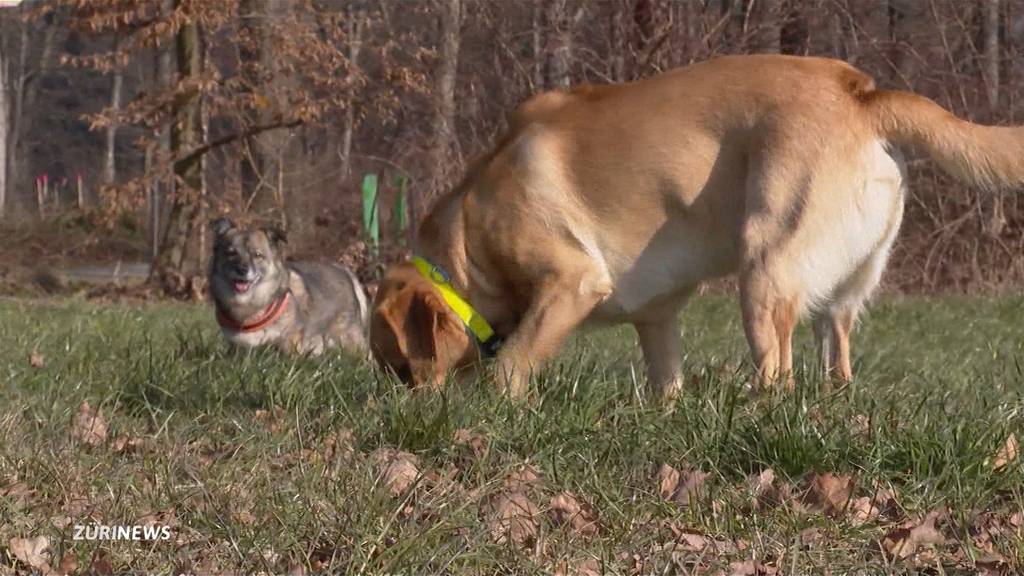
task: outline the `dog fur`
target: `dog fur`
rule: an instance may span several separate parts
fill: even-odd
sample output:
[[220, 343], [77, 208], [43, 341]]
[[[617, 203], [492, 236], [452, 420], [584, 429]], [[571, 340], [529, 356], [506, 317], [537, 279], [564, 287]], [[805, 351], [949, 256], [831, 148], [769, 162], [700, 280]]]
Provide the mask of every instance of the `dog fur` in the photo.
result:
[[[242, 229], [226, 218], [213, 221], [214, 245], [209, 278], [210, 293], [217, 309], [221, 332], [231, 344], [241, 347], [273, 345], [286, 352], [317, 355], [328, 349], [340, 347], [354, 354], [366, 357], [368, 350], [366, 332], [368, 309], [366, 297], [360, 282], [350, 271], [338, 265], [303, 262], [285, 263], [285, 236], [276, 229]], [[277, 303], [284, 302], [280, 315], [257, 329], [243, 329], [240, 325], [253, 324]]]
[[[419, 254], [448, 271], [454, 285], [506, 340], [496, 361], [496, 383], [516, 397], [524, 393], [529, 376], [556, 353], [566, 336], [584, 321], [633, 323], [644, 353], [649, 383], [659, 394], [671, 398], [681, 386], [679, 309], [703, 281], [736, 273], [745, 330], [759, 378], [765, 384], [786, 380], [792, 369], [791, 335], [800, 317], [812, 317], [826, 369], [842, 380], [852, 378], [849, 335], [859, 313], [879, 281], [902, 220], [906, 174], [900, 146], [916, 145], [948, 173], [970, 184], [986, 188], [1019, 186], [1024, 178], [1024, 128], [980, 126], [957, 118], [927, 98], [910, 93], [877, 89], [872, 79], [844, 62], [821, 58], [764, 55], [723, 57], [633, 83], [542, 94], [520, 106], [502, 142], [471, 168], [462, 184], [437, 202], [418, 232]], [[474, 344], [433, 287], [406, 262], [389, 269], [372, 306], [371, 343], [376, 358], [415, 383], [440, 383], [450, 370], [478, 362]]]

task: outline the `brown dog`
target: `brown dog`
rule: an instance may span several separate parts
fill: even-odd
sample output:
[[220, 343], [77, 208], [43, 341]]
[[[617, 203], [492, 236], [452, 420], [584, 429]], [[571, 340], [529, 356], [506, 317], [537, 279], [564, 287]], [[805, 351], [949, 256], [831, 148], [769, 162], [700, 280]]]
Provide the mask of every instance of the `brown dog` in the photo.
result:
[[449, 370], [477, 362], [477, 342], [444, 291], [455, 292], [505, 340], [497, 355], [498, 383], [515, 396], [523, 394], [528, 377], [558, 350], [565, 337], [585, 320], [634, 323], [644, 354], [651, 386], [670, 397], [681, 384], [677, 311], [703, 280], [738, 272], [745, 330], [761, 380], [770, 382], [792, 371], [791, 335], [801, 314], [813, 316], [826, 367], [845, 380], [851, 378], [849, 334], [859, 311], [879, 280], [900, 225], [904, 201], [904, 166], [897, 145], [916, 144], [945, 170], [967, 182], [987, 188], [1017, 186], [1024, 180], [1024, 129], [985, 127], [960, 120], [928, 99], [910, 93], [877, 89], [871, 78], [841, 61], [783, 56], [735, 56], [705, 62], [639, 82], [539, 95], [521, 106], [505, 139], [471, 169], [462, 185], [438, 201], [420, 229], [419, 250], [428, 272], [406, 262], [390, 268], [377, 294], [372, 313], [371, 346], [378, 360], [414, 383], [439, 383]]

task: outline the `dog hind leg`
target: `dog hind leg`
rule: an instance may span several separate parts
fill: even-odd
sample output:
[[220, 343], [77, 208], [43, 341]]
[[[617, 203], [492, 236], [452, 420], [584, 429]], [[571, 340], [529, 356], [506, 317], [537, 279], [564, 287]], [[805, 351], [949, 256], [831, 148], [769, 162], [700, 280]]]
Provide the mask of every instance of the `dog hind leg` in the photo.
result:
[[850, 382], [853, 377], [851, 359], [850, 335], [856, 320], [856, 308], [846, 307], [833, 307], [825, 311], [816, 314], [814, 323], [816, 339], [818, 343], [823, 374], [826, 378], [833, 378], [842, 382]]

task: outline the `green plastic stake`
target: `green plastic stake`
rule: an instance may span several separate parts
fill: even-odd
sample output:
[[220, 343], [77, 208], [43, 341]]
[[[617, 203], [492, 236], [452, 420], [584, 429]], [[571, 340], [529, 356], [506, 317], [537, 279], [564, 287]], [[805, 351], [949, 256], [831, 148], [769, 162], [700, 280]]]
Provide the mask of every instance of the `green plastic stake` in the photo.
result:
[[365, 175], [362, 184], [363, 206], [363, 218], [364, 232], [370, 243], [371, 250], [375, 257], [378, 253], [379, 237], [378, 196], [378, 178], [377, 174], [371, 173]]
[[407, 217], [407, 188], [408, 178], [403, 175], [397, 175], [394, 181], [398, 192], [393, 210], [394, 219], [396, 228], [396, 237], [400, 243], [404, 244], [405, 240], [404, 236], [408, 226]]

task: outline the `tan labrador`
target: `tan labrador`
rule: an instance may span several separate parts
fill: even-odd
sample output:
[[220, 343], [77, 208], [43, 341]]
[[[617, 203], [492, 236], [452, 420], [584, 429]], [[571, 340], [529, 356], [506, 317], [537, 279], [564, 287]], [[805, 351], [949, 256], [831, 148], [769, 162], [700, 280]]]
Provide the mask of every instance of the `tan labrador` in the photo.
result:
[[898, 146], [917, 145], [946, 171], [968, 183], [987, 188], [1018, 186], [1024, 178], [1024, 130], [1013, 127], [986, 127], [960, 120], [930, 100], [912, 93], [876, 89], [873, 79], [843, 62], [818, 58], [761, 55], [722, 57], [631, 84], [591, 87], [539, 95], [519, 107], [508, 133], [493, 151], [473, 166], [461, 185], [438, 201], [419, 231], [418, 253], [437, 270], [434, 279], [409, 263], [396, 264], [387, 273], [373, 304], [370, 344], [377, 359], [413, 383], [441, 383], [449, 370], [476, 363], [480, 356], [475, 339], [438, 288], [441, 277], [505, 340], [497, 353], [497, 383], [515, 397], [524, 394], [529, 376], [555, 354], [566, 337], [584, 321], [633, 323], [638, 333], [651, 386], [660, 394], [671, 397], [681, 385], [679, 309], [702, 281], [737, 272], [746, 334], [762, 383], [785, 378], [792, 370], [791, 335], [800, 316], [813, 318], [827, 368], [840, 378], [851, 379], [849, 334], [860, 310], [879, 281], [902, 219], [905, 170]]

